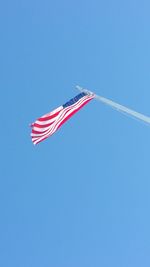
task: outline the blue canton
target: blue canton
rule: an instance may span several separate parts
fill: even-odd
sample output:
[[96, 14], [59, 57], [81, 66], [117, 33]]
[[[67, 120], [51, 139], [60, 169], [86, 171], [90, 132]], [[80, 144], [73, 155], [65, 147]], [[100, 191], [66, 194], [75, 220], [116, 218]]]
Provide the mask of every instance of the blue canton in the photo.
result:
[[85, 96], [86, 96], [86, 92], [85, 94], [84, 92], [77, 95], [77, 96], [73, 98], [69, 101], [63, 105], [63, 108], [65, 108], [74, 104], [80, 99]]

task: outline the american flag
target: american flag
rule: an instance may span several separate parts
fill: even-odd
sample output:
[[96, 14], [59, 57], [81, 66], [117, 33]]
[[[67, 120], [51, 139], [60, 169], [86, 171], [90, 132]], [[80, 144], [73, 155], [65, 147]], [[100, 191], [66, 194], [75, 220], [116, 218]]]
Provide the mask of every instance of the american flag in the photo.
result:
[[33, 123], [31, 124], [32, 130], [31, 136], [33, 144], [35, 145], [39, 143], [55, 133], [60, 127], [63, 124], [73, 115], [85, 105], [94, 98], [94, 94], [92, 93], [88, 93], [82, 92], [63, 105], [57, 108], [53, 111], [39, 118]]

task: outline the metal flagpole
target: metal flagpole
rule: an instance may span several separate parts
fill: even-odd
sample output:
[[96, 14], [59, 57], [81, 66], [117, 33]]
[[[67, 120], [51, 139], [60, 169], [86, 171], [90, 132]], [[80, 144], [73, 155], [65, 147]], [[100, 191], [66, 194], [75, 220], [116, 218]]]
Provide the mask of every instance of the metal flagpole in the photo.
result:
[[144, 122], [150, 124], [150, 117], [149, 117], [145, 115], [135, 111], [131, 109], [117, 103], [113, 101], [98, 95], [97, 95], [94, 93], [90, 91], [79, 86], [76, 86], [76, 87], [79, 91], [84, 92], [90, 94], [94, 94], [95, 98], [96, 99], [101, 102], [109, 106], [110, 106], [116, 110], [125, 114], [128, 115], [132, 116], [132, 117]]

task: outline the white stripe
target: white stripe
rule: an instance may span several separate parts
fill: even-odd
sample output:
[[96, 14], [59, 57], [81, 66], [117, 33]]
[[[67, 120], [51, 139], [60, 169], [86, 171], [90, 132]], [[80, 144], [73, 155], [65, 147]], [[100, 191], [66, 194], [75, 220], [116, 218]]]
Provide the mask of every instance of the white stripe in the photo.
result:
[[51, 111], [48, 113], [42, 116], [41, 118], [44, 118], [48, 116], [53, 115], [62, 109], [62, 106], [59, 106], [59, 107], [55, 109], [52, 111]]

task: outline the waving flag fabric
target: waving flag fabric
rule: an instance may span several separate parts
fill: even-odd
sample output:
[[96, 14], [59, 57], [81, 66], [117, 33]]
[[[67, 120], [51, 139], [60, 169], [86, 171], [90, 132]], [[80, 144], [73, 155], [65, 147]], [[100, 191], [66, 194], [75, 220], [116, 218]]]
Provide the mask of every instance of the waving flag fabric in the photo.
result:
[[41, 117], [31, 124], [32, 130], [32, 131], [31, 135], [33, 144], [35, 145], [39, 143], [47, 138], [56, 132], [62, 124], [63, 124], [74, 114], [90, 101], [94, 98], [94, 94], [82, 92], [72, 99], [63, 105], [57, 108], [53, 111]]

